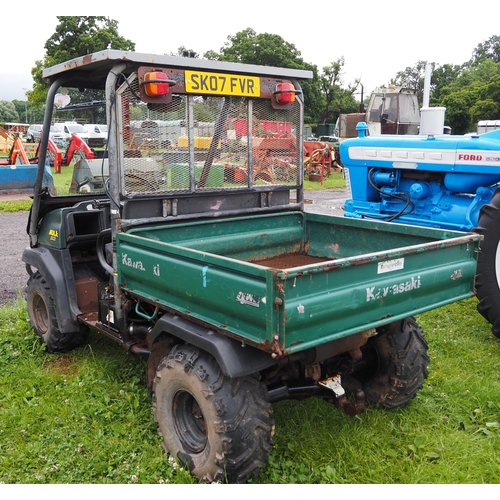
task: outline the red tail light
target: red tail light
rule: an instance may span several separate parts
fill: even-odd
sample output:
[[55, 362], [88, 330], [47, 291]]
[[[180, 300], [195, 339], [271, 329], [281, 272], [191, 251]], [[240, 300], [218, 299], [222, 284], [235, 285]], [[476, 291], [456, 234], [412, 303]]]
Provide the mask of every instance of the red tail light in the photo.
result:
[[279, 104], [290, 104], [295, 101], [295, 97], [296, 91], [292, 83], [277, 83], [275, 94], [276, 100]]
[[147, 95], [151, 97], [159, 97], [164, 96], [168, 94], [170, 90], [170, 83], [171, 83], [166, 74], [162, 72], [155, 71], [153, 72], [149, 72], [144, 75], [144, 90]]

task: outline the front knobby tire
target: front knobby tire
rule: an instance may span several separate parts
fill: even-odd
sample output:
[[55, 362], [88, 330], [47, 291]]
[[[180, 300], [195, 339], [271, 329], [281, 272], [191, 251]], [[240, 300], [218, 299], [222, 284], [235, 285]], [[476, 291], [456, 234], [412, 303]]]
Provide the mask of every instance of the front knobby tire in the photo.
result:
[[492, 332], [496, 337], [500, 338], [500, 190], [497, 190], [493, 196], [491, 202], [483, 206], [480, 212], [478, 226], [474, 230], [475, 233], [481, 234], [484, 238], [480, 245], [480, 250], [478, 254], [476, 281], [476, 293], [479, 301], [477, 307], [478, 312], [492, 325]]
[[364, 359], [370, 359], [369, 367], [353, 375], [361, 383], [361, 387], [365, 394], [366, 401], [371, 405], [391, 409], [402, 407], [415, 397], [417, 393], [422, 387], [427, 376], [429, 363], [428, 346], [421, 328], [413, 318], [408, 318], [380, 328], [377, 335], [371, 338], [362, 349]]
[[266, 388], [253, 376], [230, 378], [223, 375], [215, 359], [207, 353], [191, 345], [175, 345], [159, 365], [153, 386], [153, 401], [154, 415], [167, 452], [188, 466], [192, 474], [207, 482], [219, 481], [233, 483], [243, 483], [256, 476], [266, 464], [271, 451], [274, 426], [271, 405], [268, 401]]
[[67, 333], [62, 333], [59, 328], [56, 312], [56, 302], [52, 291], [49, 285], [38, 271], [30, 276], [25, 291], [25, 296], [27, 304], [27, 311], [32, 328], [42, 343], [46, 344], [46, 350], [51, 353], [66, 352], [80, 346], [86, 342], [88, 334], [88, 327], [81, 325], [78, 331]]

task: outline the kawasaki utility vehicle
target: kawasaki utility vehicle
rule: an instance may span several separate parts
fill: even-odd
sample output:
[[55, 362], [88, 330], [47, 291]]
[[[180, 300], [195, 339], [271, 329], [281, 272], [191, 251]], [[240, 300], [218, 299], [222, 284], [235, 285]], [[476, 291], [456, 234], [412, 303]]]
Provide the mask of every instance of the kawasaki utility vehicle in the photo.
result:
[[[147, 357], [146, 383], [152, 395], [154, 414], [167, 452], [186, 464], [194, 475], [205, 481], [245, 482], [266, 465], [274, 435], [273, 404], [287, 398], [321, 397], [352, 415], [359, 414], [367, 403], [393, 409], [404, 405], [416, 395], [427, 374], [429, 360], [424, 334], [412, 316], [473, 295], [479, 235], [306, 213], [303, 209], [303, 98], [300, 81], [313, 76], [307, 71], [105, 50], [46, 69], [43, 75], [50, 81], [35, 194], [29, 222], [30, 245], [22, 255], [29, 274], [26, 296], [31, 326], [51, 352], [64, 352], [84, 344], [90, 328], [102, 333], [131, 353]], [[80, 158], [74, 165], [71, 185], [53, 197], [42, 184], [54, 98], [61, 88], [91, 91], [96, 106], [102, 107], [109, 134], [104, 147]]]

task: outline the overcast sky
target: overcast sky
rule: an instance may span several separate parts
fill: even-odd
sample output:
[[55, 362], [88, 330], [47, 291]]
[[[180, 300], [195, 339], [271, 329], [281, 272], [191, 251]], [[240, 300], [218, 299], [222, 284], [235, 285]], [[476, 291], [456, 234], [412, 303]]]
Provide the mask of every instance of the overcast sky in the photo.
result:
[[[387, 84], [397, 73], [421, 60], [443, 64], [461, 64], [470, 58], [475, 47], [492, 36], [500, 34], [499, 16], [500, 6], [497, 0], [484, 0], [475, 4], [441, 0], [408, 2], [397, 2], [378, 0], [329, 0], [317, 2], [282, 0], [244, 2], [223, 0], [211, 1], [190, 0], [182, 2], [145, 2], [113, 3], [115, 7], [102, 9], [105, 3], [88, 0], [83, 5], [95, 15], [105, 15], [118, 21], [119, 34], [135, 43], [137, 52], [163, 54], [175, 52], [181, 44], [201, 54], [208, 50], [220, 51], [229, 36], [250, 27], [257, 32], [277, 34], [297, 48], [306, 62], [317, 65], [319, 69], [344, 56], [345, 62], [344, 85], [360, 78], [366, 95], [377, 86]], [[54, 32], [57, 25], [57, 15], [69, 15], [63, 2], [29, 0], [21, 3], [22, 8], [13, 8], [12, 2], [3, 9], [0, 52], [0, 100], [25, 99], [25, 91], [32, 88], [31, 70], [37, 60], [43, 59], [45, 42]]]

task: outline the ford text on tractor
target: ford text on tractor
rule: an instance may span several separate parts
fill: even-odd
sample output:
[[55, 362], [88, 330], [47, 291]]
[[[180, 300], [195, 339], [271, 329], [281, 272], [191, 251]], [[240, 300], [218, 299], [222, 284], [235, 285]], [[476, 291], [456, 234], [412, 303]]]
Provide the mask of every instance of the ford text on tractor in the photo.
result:
[[478, 300], [478, 311], [491, 323], [494, 335], [500, 336], [500, 129], [478, 135], [443, 135], [444, 108], [422, 108], [426, 118], [419, 135], [407, 136], [386, 135], [366, 136], [366, 124], [358, 123], [359, 137], [345, 141], [341, 146], [341, 153], [348, 175], [352, 198], [345, 202], [345, 216], [361, 219], [384, 221], [468, 232], [473, 231], [482, 235], [484, 239], [480, 247], [476, 284]]
[[[48, 136], [42, 135], [37, 184], [29, 224], [30, 245], [22, 255], [29, 274], [26, 297], [31, 326], [50, 352], [65, 352], [86, 343], [89, 328], [104, 334], [130, 353], [148, 358], [145, 382], [152, 395], [154, 415], [167, 452], [188, 466], [193, 475], [204, 481], [244, 482], [256, 476], [268, 461], [274, 432], [273, 404], [283, 399], [320, 397], [353, 416], [363, 411], [366, 403], [394, 409], [405, 405], [417, 394], [427, 374], [429, 360], [425, 337], [414, 315], [473, 295], [479, 235], [446, 230], [413, 228], [304, 212], [303, 122], [304, 102], [299, 81], [313, 76], [306, 71], [107, 50], [43, 70], [50, 83], [44, 123], [50, 123], [54, 97], [60, 87], [101, 90], [106, 103], [107, 149], [82, 156], [74, 166], [72, 185], [54, 197], [41, 186]], [[177, 132], [161, 139], [173, 123]]]

